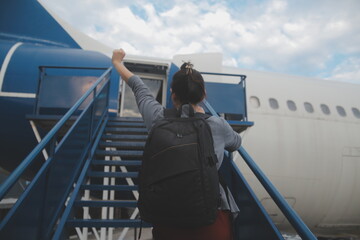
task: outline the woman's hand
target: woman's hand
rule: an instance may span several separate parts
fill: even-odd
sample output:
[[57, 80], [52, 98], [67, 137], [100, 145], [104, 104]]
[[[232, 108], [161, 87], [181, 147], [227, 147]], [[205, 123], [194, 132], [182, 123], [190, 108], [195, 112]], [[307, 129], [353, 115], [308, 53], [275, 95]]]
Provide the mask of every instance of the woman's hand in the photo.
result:
[[112, 62], [114, 65], [118, 63], [121, 63], [123, 60], [126, 54], [124, 50], [120, 48], [121, 49], [115, 49], [113, 52], [112, 58]]
[[122, 79], [126, 82], [128, 82], [128, 79], [135, 74], [133, 74], [133, 73], [126, 68], [122, 62], [126, 54], [124, 50], [122, 49], [116, 49], [113, 51], [112, 62], [115, 68], [121, 76]]

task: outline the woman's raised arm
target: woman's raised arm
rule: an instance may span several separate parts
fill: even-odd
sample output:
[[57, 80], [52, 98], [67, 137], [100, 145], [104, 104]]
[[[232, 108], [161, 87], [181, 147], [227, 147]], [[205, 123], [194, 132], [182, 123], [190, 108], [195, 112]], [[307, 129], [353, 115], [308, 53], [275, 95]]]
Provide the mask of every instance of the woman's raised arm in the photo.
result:
[[115, 68], [121, 76], [121, 77], [127, 84], [129, 78], [134, 75], [131, 71], [126, 68], [123, 63], [123, 60], [126, 54], [124, 50], [122, 49], [117, 49], [113, 51], [112, 62]]

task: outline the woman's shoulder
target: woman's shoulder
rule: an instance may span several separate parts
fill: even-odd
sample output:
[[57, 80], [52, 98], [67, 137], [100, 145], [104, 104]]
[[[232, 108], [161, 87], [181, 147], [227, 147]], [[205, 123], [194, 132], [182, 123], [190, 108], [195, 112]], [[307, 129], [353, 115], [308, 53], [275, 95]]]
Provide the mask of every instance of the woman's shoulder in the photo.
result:
[[207, 121], [210, 123], [219, 124], [223, 125], [223, 124], [227, 123], [225, 119], [221, 117], [213, 116], [209, 116], [211, 117], [207, 118]]
[[229, 125], [225, 119], [221, 117], [212, 116], [208, 118], [207, 117], [207, 122], [208, 122], [212, 130], [221, 130], [223, 131], [228, 128]]
[[241, 138], [239, 134], [233, 130], [229, 123], [223, 118], [219, 117], [211, 117], [208, 119], [211, 130], [214, 137], [222, 137], [225, 145], [225, 149], [232, 152], [239, 148], [241, 144]]

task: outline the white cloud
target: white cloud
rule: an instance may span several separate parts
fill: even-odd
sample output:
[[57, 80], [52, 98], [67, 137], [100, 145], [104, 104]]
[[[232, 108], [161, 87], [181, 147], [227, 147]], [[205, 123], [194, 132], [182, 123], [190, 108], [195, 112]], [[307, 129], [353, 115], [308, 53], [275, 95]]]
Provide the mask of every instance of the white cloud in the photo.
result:
[[234, 67], [238, 67], [238, 61], [234, 58], [226, 58], [223, 60], [223, 64], [227, 66]]
[[360, 75], [360, 57], [352, 57], [348, 59], [347, 59], [342, 62], [333, 70], [331, 74], [327, 79], [330, 79], [340, 81], [347, 81], [355, 83], [359, 83]]
[[198, 42], [191, 42], [191, 43], [181, 48], [176, 52], [179, 54], [186, 54], [193, 53], [202, 52], [203, 48], [202, 44]]
[[287, 4], [287, 2], [283, 0], [274, 0], [276, 1], [272, 1], [269, 6], [268, 11], [269, 12], [273, 12], [271, 13], [276, 12], [274, 13], [278, 12], [281, 12], [285, 10], [286, 10]]
[[[100, 1], [44, 0], [62, 17], [76, 27], [98, 40], [112, 47], [125, 47], [128, 53], [167, 58], [171, 58], [174, 54], [197, 52], [223, 52], [224, 58], [224, 64], [241, 67], [313, 76], [324, 75], [324, 71], [328, 71], [327, 65], [337, 54], [359, 56], [360, 52], [360, 17], [357, 12], [360, 7], [360, 0], [346, 0], [290, 1], [278, 0], [258, 2], [247, 2], [247, 5], [240, 5], [236, 7], [226, 5], [226, 0], [213, 3], [205, 1], [178, 1], [166, 3], [166, 9], [157, 10], [156, 0], [150, 1], [139, 0], [129, 1], [118, 1], [114, 0]], [[356, 74], [358, 65], [349, 60], [338, 65], [339, 69], [326, 75], [337, 79], [342, 73], [343, 78], [350, 77], [347, 73], [353, 72], [360, 83], [360, 77]], [[140, 11], [134, 11], [133, 6]]]
[[241, 57], [239, 58], [239, 62], [245, 65], [250, 66], [254, 65], [255, 64], [255, 60], [253, 58], [246, 56], [245, 57]]

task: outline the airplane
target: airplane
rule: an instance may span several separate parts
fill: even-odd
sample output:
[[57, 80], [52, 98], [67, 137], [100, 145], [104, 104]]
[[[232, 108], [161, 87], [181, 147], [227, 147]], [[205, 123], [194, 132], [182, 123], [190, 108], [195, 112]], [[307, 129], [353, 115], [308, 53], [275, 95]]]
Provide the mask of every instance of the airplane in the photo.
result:
[[[181, 60], [191, 60], [197, 70], [204, 72], [213, 72], [246, 75], [246, 95], [248, 119], [256, 123], [242, 132], [243, 144], [285, 198], [317, 236], [334, 237], [360, 237], [360, 85], [354, 84], [222, 66], [222, 53], [204, 53], [199, 54], [176, 55], [172, 60], [131, 55], [126, 58], [126, 65], [143, 78], [152, 91], [157, 94], [157, 100], [165, 106], [167, 99], [167, 82], [172, 66], [181, 64]], [[39, 112], [47, 115], [64, 113], [84, 92], [104, 70], [111, 66], [112, 49], [92, 39], [72, 27], [55, 14], [41, 1], [31, 0], [1, 1], [0, 20], [0, 125], [0, 162], [2, 178], [13, 170], [37, 144], [46, 131], [35, 127], [33, 115]], [[127, 85], [120, 81], [117, 73], [113, 71], [111, 75], [109, 114], [125, 116], [139, 116]], [[278, 227], [285, 231], [291, 231], [290, 226], [237, 154], [235, 160], [271, 217]], [[207, 82], [238, 83], [240, 79], [233, 77], [217, 77], [204, 75]], [[32, 172], [25, 173], [29, 180], [38, 171], [35, 165]], [[78, 77], [76, 83], [67, 77], [75, 72]], [[61, 80], [61, 85], [51, 84], [54, 79]], [[58, 105], [55, 110], [50, 107], [54, 104]], [[19, 186], [26, 183], [26, 178]]]

